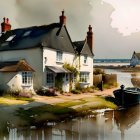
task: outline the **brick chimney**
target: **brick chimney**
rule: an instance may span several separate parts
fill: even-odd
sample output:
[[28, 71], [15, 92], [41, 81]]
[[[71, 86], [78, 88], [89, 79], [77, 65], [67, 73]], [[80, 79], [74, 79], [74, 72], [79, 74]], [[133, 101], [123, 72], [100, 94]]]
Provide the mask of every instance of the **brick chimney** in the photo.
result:
[[63, 9], [62, 14], [59, 18], [60, 18], [60, 24], [61, 24], [64, 25], [62, 24], [66, 25], [66, 16], [64, 15], [64, 11]]
[[93, 26], [89, 25], [89, 31], [87, 33], [87, 42], [89, 46], [91, 48], [92, 54], [93, 52], [93, 36], [92, 27]]
[[9, 19], [7, 17], [7, 20], [4, 16], [3, 20], [4, 20], [2, 24], [1, 22], [1, 32], [3, 33], [7, 31], [10, 31], [11, 29], [11, 25], [9, 23]]

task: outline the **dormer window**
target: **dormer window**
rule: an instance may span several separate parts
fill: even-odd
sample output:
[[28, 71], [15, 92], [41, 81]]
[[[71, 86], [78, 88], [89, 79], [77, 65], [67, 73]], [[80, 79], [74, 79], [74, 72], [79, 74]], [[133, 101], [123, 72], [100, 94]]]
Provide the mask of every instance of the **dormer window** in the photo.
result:
[[88, 63], [87, 59], [87, 55], [85, 55], [84, 58], [84, 64], [87, 64]]
[[25, 34], [24, 32], [23, 37], [29, 36], [31, 32], [32, 31], [25, 31]]
[[13, 35], [9, 37], [7, 37], [9, 38], [5, 40], [8, 41], [8, 42], [12, 40], [13, 40], [13, 38], [17, 35]]
[[56, 54], [57, 52], [56, 57], [56, 61], [58, 62], [62, 62], [63, 56], [63, 52], [61, 51], [57, 51]]

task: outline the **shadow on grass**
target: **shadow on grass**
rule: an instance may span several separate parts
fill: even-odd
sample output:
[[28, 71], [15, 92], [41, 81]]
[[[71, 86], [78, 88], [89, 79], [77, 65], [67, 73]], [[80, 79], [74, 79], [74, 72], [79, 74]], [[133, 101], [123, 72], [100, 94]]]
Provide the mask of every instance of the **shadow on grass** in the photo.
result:
[[27, 122], [30, 125], [35, 125], [39, 127], [40, 126], [47, 122], [52, 122], [50, 121], [55, 122], [60, 121], [68, 119], [70, 119], [76, 116], [77, 112], [74, 109], [66, 107], [56, 105], [52, 105], [48, 104], [46, 105], [45, 105], [37, 107], [33, 107], [29, 109], [19, 108], [20, 109], [16, 110], [15, 115], [19, 117], [23, 120]]

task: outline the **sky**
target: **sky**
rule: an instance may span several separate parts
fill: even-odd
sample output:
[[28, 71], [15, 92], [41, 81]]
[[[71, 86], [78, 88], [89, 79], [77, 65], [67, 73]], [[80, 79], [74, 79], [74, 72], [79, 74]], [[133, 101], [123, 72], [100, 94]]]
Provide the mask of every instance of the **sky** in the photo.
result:
[[95, 58], [102, 58], [107, 59], [112, 58], [117, 59], [122, 58], [122, 59], [126, 58], [131, 58], [133, 51], [140, 52], [140, 0], [9, 0], [3, 1], [5, 0], [0, 0], [0, 22], [2, 22], [4, 17], [9, 18], [12, 26], [12, 29], [33, 26], [38, 25], [51, 24], [49, 23], [59, 22], [59, 17], [63, 8], [65, 10], [66, 20], [66, 25], [73, 42], [74, 41], [83, 40], [86, 38], [86, 32], [87, 34], [89, 24], [93, 25], [94, 39], [94, 52]]

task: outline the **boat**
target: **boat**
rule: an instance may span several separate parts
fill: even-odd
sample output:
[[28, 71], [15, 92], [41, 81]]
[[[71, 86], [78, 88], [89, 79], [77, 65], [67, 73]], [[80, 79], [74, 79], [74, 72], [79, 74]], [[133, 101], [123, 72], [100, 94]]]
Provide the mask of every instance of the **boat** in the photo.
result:
[[125, 107], [133, 106], [134, 105], [139, 104], [140, 100], [140, 88], [134, 87], [130, 87], [126, 88], [124, 87], [126, 86], [122, 85], [119, 87], [121, 88], [114, 91], [113, 92], [113, 93], [115, 97], [115, 102], [118, 106]]

